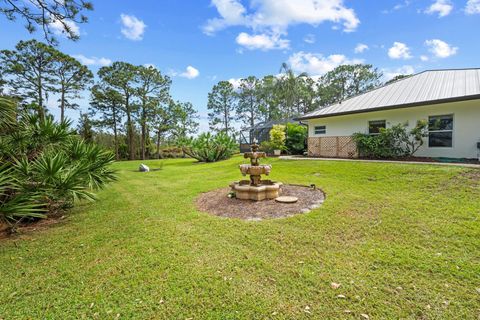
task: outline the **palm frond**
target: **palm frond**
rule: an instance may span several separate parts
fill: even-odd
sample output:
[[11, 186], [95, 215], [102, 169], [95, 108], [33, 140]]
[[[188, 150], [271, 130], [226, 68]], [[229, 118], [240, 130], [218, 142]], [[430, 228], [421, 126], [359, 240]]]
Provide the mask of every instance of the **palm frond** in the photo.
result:
[[15, 126], [14, 125], [16, 121], [16, 105], [14, 101], [13, 100], [2, 97], [0, 97], [0, 131], [7, 130], [13, 126]]

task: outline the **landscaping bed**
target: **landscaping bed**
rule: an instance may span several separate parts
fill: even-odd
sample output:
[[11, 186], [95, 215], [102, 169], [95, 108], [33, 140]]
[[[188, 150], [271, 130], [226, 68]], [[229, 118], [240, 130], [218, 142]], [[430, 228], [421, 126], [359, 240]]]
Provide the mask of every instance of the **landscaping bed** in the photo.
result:
[[325, 196], [321, 190], [306, 186], [292, 185], [283, 185], [281, 188], [281, 196], [290, 196], [297, 197], [298, 201], [294, 203], [280, 203], [273, 199], [260, 201], [246, 200], [241, 200], [227, 197], [231, 188], [225, 188], [214, 190], [201, 194], [196, 201], [197, 208], [201, 211], [209, 213], [217, 216], [231, 218], [237, 218], [247, 220], [258, 220], [289, 217], [298, 214], [307, 213], [319, 207], [323, 203]]

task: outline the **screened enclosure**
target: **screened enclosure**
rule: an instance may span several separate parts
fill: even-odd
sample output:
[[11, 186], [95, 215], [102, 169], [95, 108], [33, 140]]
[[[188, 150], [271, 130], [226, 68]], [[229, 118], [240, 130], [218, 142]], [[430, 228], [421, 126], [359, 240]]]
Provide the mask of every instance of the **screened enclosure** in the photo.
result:
[[289, 119], [273, 120], [265, 122], [261, 122], [250, 128], [246, 128], [240, 132], [240, 142], [239, 140], [240, 148], [240, 152], [247, 152], [250, 150], [250, 146], [254, 141], [260, 145], [263, 141], [269, 141], [269, 133], [274, 125], [285, 125], [288, 123], [294, 123], [298, 124], [300, 121], [296, 121], [292, 118]]

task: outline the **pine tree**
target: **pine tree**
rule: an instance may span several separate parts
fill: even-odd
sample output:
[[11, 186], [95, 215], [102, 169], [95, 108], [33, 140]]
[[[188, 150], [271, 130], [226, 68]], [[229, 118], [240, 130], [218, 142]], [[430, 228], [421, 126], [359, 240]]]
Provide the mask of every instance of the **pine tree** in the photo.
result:
[[46, 113], [45, 103], [48, 98], [48, 92], [54, 92], [56, 82], [53, 75], [56, 59], [59, 53], [56, 49], [43, 43], [33, 40], [28, 41], [21, 41], [16, 45], [15, 50], [4, 50], [0, 51], [0, 63], [3, 73], [10, 76], [7, 82], [8, 86], [11, 90], [11, 94], [22, 99], [24, 104], [36, 106], [36, 111], [40, 118], [44, 120]]
[[134, 101], [136, 90], [137, 67], [131, 64], [124, 62], [115, 62], [110, 66], [106, 66], [99, 69], [98, 75], [103, 85], [110, 89], [114, 90], [121, 94], [122, 98], [122, 104], [124, 108], [127, 120], [126, 124], [127, 128], [127, 140], [129, 155], [129, 159], [131, 160], [135, 159], [136, 152], [134, 138], [134, 118], [138, 109], [138, 105]]
[[56, 78], [56, 84], [55, 92], [59, 94], [60, 96], [59, 100], [61, 112], [61, 121], [63, 121], [65, 117], [64, 113], [66, 108], [77, 109], [78, 105], [71, 101], [81, 97], [80, 92], [85, 89], [91, 82], [93, 78], [93, 74], [89, 69], [74, 58], [68, 55], [58, 52], [55, 56], [54, 67], [51, 74]]
[[234, 111], [236, 107], [236, 97], [233, 85], [227, 81], [221, 81], [213, 87], [211, 92], [208, 95], [208, 103], [207, 108], [212, 111], [208, 115], [210, 129], [217, 132], [223, 132], [229, 135], [233, 133], [233, 127], [231, 123], [233, 120]]
[[140, 102], [140, 107], [139, 122], [141, 129], [141, 159], [146, 159], [146, 148], [148, 137], [148, 130], [149, 118], [150, 120], [156, 107], [168, 103], [169, 99], [169, 92], [171, 81], [169, 77], [163, 76], [159, 70], [151, 66], [147, 67], [143, 66], [138, 66], [137, 77], [138, 87], [136, 93], [138, 95]]
[[249, 77], [240, 81], [240, 85], [237, 93], [238, 101], [236, 108], [237, 119], [240, 120], [245, 127], [252, 127], [260, 120], [261, 116], [260, 103], [259, 80], [253, 76], [249, 76]]
[[122, 118], [124, 114], [123, 97], [119, 92], [107, 87], [101, 85], [101, 84], [97, 84], [92, 87], [91, 92], [90, 109], [89, 107], [90, 116], [99, 116], [98, 120], [93, 121], [94, 125], [112, 130], [114, 137], [114, 145], [116, 160], [120, 160], [119, 153], [119, 136], [121, 129]]

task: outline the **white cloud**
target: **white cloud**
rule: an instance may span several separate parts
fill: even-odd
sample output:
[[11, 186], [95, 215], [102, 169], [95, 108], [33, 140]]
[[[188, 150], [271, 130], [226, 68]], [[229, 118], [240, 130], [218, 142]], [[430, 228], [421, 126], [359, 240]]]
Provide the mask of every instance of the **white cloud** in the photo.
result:
[[420, 57], [421, 61], [425, 62], [429, 60], [429, 57], [425, 55], [421, 55]]
[[233, 86], [235, 90], [239, 89], [240, 86], [242, 82], [242, 78], [232, 78], [227, 81]]
[[181, 77], [183, 77], [189, 79], [193, 79], [199, 76], [200, 73], [198, 69], [197, 69], [192, 66], [187, 66], [186, 70], [178, 75]]
[[73, 55], [73, 57], [80, 61], [83, 64], [89, 66], [107, 66], [111, 64], [112, 62], [111, 60], [103, 57], [99, 58], [95, 57], [87, 57], [81, 54], [77, 54], [79, 55]]
[[212, 0], [211, 4], [218, 10], [219, 17], [208, 20], [203, 27], [204, 33], [211, 35], [218, 31], [231, 26], [242, 26], [252, 29], [254, 33], [273, 34], [285, 34], [289, 26], [299, 24], [308, 24], [316, 26], [324, 22], [330, 22], [343, 25], [343, 30], [346, 32], [354, 31], [360, 23], [354, 10], [345, 6], [342, 0], [271, 0], [249, 0], [249, 11], [242, 4], [239, 0]]
[[409, 47], [405, 44], [400, 42], [394, 42], [393, 46], [388, 50], [388, 56], [393, 59], [408, 59], [412, 58]]
[[424, 11], [428, 14], [438, 14], [438, 18], [444, 17], [449, 15], [453, 9], [453, 5], [450, 0], [435, 0], [435, 2], [428, 8]]
[[468, 0], [468, 1], [465, 8], [465, 13], [471, 15], [476, 14], [480, 14], [480, 0]]
[[335, 23], [343, 24], [344, 30], [348, 32], [355, 30], [358, 26], [360, 22], [353, 9], [345, 7], [342, 0], [326, 0], [322, 1], [314, 0], [255, 0], [250, 3], [258, 9], [254, 14], [252, 18], [252, 24], [260, 26], [265, 26], [277, 28], [285, 28], [290, 25], [305, 23], [313, 25], [317, 25], [323, 22], [329, 21]]
[[399, 68], [393, 69], [386, 68], [382, 69], [385, 81], [391, 80], [392, 79], [397, 76], [402, 75], [410, 75], [415, 73], [415, 70], [413, 66], [409, 65], [405, 65]]
[[242, 32], [237, 36], [236, 41], [239, 45], [243, 46], [250, 50], [260, 49], [264, 51], [274, 49], [287, 49], [289, 46], [289, 40], [282, 39], [280, 34], [275, 34], [271, 35], [263, 34], [250, 35], [244, 32]]
[[437, 39], [433, 39], [425, 41], [425, 45], [429, 47], [429, 51], [436, 57], [441, 58], [446, 58], [452, 56], [456, 54], [458, 50], [458, 47], [453, 47], [447, 43], [441, 40]]
[[211, 5], [215, 6], [221, 18], [209, 19], [206, 24], [203, 28], [204, 33], [211, 35], [217, 31], [225, 28], [229, 26], [240, 25], [244, 24], [246, 19], [244, 15], [246, 10], [240, 2], [236, 0], [212, 0]]
[[68, 27], [70, 32], [77, 36], [81, 35], [80, 34], [80, 29], [78, 25], [73, 21], [69, 20], [64, 20], [63, 23], [58, 20], [52, 19], [50, 23], [49, 22], [49, 26], [56, 35], [61, 35], [66, 36], [67, 34], [64, 24]]
[[137, 41], [143, 39], [143, 35], [147, 26], [143, 21], [139, 19], [132, 15], [121, 14], [121, 22], [123, 26], [121, 29], [122, 34], [127, 38], [131, 40]]
[[321, 75], [327, 72], [332, 70], [340, 65], [349, 64], [355, 64], [362, 63], [364, 60], [357, 59], [349, 60], [345, 55], [339, 54], [334, 54], [326, 57], [321, 54], [313, 53], [309, 53], [302, 51], [295, 53], [289, 57], [288, 62], [292, 69], [296, 72], [306, 72], [312, 76], [316, 76]]
[[312, 44], [316, 42], [316, 39], [314, 34], [308, 34], [304, 37], [303, 41], [309, 44]]
[[387, 14], [392, 13], [392, 12], [400, 10], [407, 7], [411, 4], [411, 1], [409, 0], [405, 0], [405, 1], [401, 3], [397, 3], [392, 9], [383, 10], [382, 13]]
[[361, 43], [360, 43], [355, 47], [354, 52], [358, 54], [358, 53], [362, 53], [370, 48], [369, 47], [369, 46], [365, 44]]

